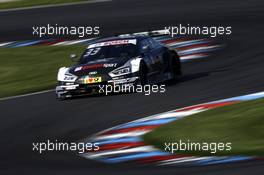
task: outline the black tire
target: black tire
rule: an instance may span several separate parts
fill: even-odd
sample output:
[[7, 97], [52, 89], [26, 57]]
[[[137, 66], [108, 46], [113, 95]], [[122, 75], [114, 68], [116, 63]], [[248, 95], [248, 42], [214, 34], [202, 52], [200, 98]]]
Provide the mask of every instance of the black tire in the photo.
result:
[[147, 68], [146, 64], [142, 61], [140, 62], [139, 75], [139, 84], [143, 86], [147, 84], [148, 83], [147, 72]]
[[181, 64], [180, 59], [177, 53], [173, 52], [171, 52], [169, 64], [169, 66], [173, 79], [177, 79], [178, 77], [182, 75]]
[[73, 97], [71, 96], [72, 97], [67, 97], [67, 95], [63, 94], [65, 95], [60, 95], [56, 94], [56, 98], [60, 101], [68, 100], [69, 99]]
[[57, 94], [56, 97], [59, 101], [63, 101], [67, 99], [68, 98], [64, 96], [60, 96], [60, 98]]

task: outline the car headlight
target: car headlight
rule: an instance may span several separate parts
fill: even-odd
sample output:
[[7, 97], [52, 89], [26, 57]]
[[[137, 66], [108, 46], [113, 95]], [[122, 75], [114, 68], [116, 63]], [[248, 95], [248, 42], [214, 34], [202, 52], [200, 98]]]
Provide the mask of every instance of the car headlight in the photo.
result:
[[57, 81], [60, 82], [74, 82], [77, 78], [77, 76], [72, 74], [69, 72], [69, 68], [68, 68], [63, 67], [59, 69], [57, 76]]
[[76, 79], [76, 76], [69, 75], [65, 74], [64, 79], [66, 81], [72, 81]]
[[119, 76], [131, 73], [131, 71], [130, 67], [127, 67], [123, 68], [117, 69], [111, 72], [111, 74], [116, 75], [114, 76]]

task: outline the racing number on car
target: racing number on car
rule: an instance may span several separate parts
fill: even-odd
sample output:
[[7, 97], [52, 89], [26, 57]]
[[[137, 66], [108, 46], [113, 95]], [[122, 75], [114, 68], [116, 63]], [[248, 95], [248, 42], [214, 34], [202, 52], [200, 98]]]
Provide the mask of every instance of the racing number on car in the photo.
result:
[[102, 49], [99, 47], [95, 47], [97, 48], [92, 48], [87, 50], [86, 54], [83, 56], [86, 57], [90, 55], [95, 55]]

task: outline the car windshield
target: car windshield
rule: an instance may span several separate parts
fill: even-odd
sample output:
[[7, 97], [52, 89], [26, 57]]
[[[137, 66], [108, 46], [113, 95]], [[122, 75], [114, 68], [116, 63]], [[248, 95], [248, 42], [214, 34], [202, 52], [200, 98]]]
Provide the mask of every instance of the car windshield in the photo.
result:
[[127, 43], [125, 44], [120, 44], [103, 46], [93, 47], [88, 47], [81, 57], [80, 62], [82, 64], [97, 60], [105, 59], [118, 58], [122, 59], [123, 58], [127, 58], [134, 57], [138, 56], [139, 53], [137, 45], [131, 43]]

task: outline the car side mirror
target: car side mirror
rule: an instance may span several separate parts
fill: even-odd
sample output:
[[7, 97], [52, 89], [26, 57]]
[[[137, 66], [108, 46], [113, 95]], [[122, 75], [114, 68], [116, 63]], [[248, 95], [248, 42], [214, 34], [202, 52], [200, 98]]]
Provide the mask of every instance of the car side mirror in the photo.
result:
[[70, 58], [73, 62], [77, 62], [78, 61], [78, 57], [77, 54], [70, 54]]

